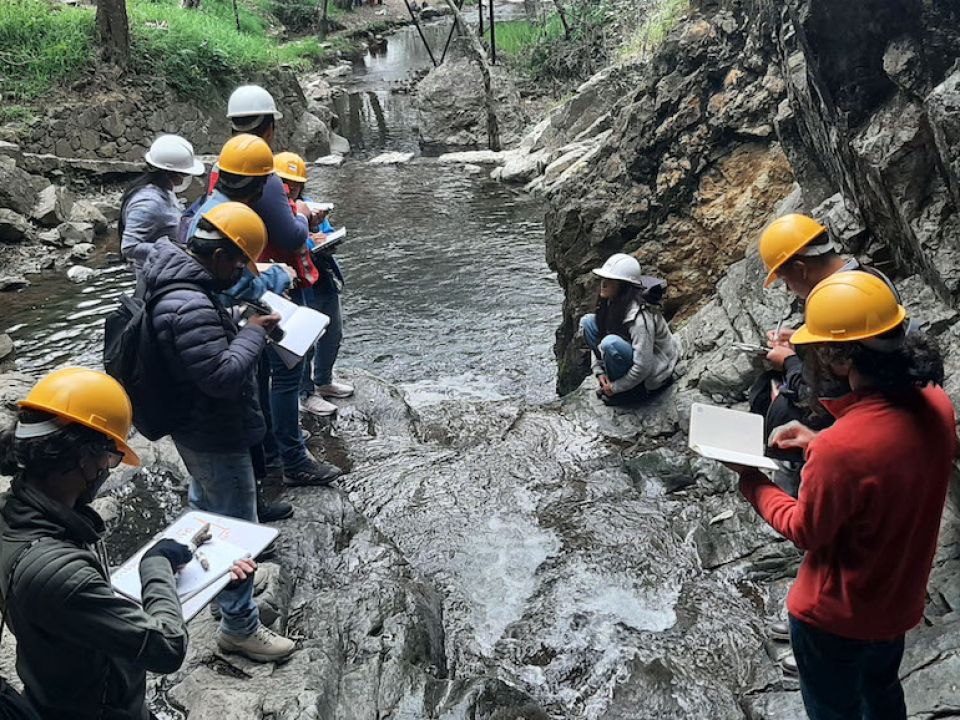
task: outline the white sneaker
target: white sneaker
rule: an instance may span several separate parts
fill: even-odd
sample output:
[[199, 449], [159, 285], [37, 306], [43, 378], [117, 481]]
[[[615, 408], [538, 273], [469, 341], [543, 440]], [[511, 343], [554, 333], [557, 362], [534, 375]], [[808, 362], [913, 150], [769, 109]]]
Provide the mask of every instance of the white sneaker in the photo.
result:
[[302, 401], [299, 406], [301, 410], [317, 416], [324, 417], [334, 415], [338, 410], [337, 406], [329, 402], [318, 395], [310, 395], [307, 399]]
[[342, 398], [351, 397], [354, 393], [354, 387], [348, 384], [334, 381], [328, 384], [315, 387], [315, 393], [323, 397]]
[[218, 629], [216, 637], [217, 644], [222, 652], [240, 654], [256, 662], [273, 662], [283, 660], [290, 656], [296, 648], [295, 642], [277, 633], [260, 624], [252, 636], [242, 637], [227, 634]]

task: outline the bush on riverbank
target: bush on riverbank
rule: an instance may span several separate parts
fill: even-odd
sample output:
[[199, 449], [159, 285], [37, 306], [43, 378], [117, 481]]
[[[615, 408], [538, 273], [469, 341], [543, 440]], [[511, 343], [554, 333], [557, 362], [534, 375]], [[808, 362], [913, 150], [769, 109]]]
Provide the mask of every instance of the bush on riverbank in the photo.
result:
[[[283, 63], [306, 66], [319, 60], [328, 52], [313, 38], [282, 44], [268, 34], [269, 24], [266, 18], [243, 6], [240, 10], [240, 29], [238, 33], [230, 0], [205, 0], [200, 10], [182, 10], [176, 0], [127, 0], [132, 46], [131, 72], [160, 78], [188, 97], [200, 97], [212, 90], [229, 87], [250, 74]], [[5, 109], [0, 118], [10, 119], [11, 110], [36, 101], [51, 90], [68, 84], [97, 67], [93, 8], [54, 6], [43, 0], [1, 0], [0, 5], [0, 63], [15, 70], [0, 75], [0, 91]]]

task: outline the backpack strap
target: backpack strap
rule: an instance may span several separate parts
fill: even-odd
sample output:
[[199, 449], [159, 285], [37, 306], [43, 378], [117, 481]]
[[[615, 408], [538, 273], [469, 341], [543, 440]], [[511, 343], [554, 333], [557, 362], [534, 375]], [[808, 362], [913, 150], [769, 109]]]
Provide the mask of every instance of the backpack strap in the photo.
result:
[[37, 538], [21, 547], [17, 552], [11, 565], [10, 571], [7, 576], [7, 590], [4, 599], [2, 617], [0, 617], [0, 642], [6, 625], [7, 616], [10, 602], [8, 600], [11, 595], [14, 574], [21, 560], [28, 550], [46, 538]]

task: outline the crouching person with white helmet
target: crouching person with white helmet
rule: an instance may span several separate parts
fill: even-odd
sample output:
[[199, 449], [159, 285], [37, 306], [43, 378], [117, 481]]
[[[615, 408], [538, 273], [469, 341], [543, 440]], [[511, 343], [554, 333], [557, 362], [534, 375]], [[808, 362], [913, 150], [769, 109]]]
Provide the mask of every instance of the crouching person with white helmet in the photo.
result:
[[132, 264], [135, 273], [139, 276], [143, 263], [156, 241], [163, 237], [176, 238], [182, 210], [176, 194], [186, 190], [194, 177], [202, 175], [205, 171], [204, 165], [194, 157], [193, 147], [188, 141], [178, 135], [160, 135], [153, 143], [145, 156], [147, 171], [138, 177], [125, 191], [121, 199], [118, 229], [121, 240], [121, 252], [126, 260]]
[[591, 352], [592, 368], [599, 384], [597, 394], [607, 405], [621, 405], [639, 401], [671, 381], [681, 354], [681, 345], [663, 316], [660, 304], [666, 283], [660, 279], [643, 276], [637, 259], [627, 254], [615, 254], [592, 273], [601, 278], [596, 312], [583, 316], [579, 326]]
[[[109, 567], [103, 547], [104, 522], [90, 505], [112, 468], [121, 463], [138, 466], [140, 460], [125, 442], [132, 423], [132, 406], [121, 384], [103, 373], [76, 367], [53, 371], [38, 382], [20, 403], [16, 422], [0, 434], [0, 473], [14, 476], [0, 512], [0, 585], [5, 623], [17, 638], [16, 668], [24, 687], [24, 700], [38, 717], [48, 720], [147, 720], [152, 717], [145, 703], [146, 672], [167, 673], [175, 671], [185, 659], [188, 638], [176, 589], [175, 572], [192, 558], [189, 548], [172, 540], [161, 540], [144, 554], [140, 564], [142, 607], [114, 593], [109, 580]], [[253, 564], [242, 560], [233, 569], [234, 579], [245, 579]], [[0, 705], [0, 716], [8, 717], [5, 703]], [[30, 717], [21, 706], [16, 717]]]

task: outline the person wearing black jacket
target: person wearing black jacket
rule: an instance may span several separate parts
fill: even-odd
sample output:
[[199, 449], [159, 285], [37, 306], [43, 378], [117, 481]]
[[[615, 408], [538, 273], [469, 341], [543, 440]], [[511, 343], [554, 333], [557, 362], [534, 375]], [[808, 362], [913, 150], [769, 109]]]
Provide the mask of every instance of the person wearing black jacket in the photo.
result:
[[[140, 461], [125, 441], [132, 423], [132, 406], [119, 382], [99, 371], [73, 367], [53, 371], [39, 381], [21, 402], [16, 421], [0, 434], [0, 473], [13, 475], [12, 485], [0, 508], [0, 591], [3, 597], [3, 618], [17, 639], [17, 672], [23, 682], [25, 701], [44, 720], [146, 720], [153, 718], [145, 703], [146, 672], [171, 673], [185, 660], [188, 638], [176, 589], [175, 572], [192, 558], [190, 549], [172, 540], [161, 540], [144, 554], [139, 567], [142, 589], [142, 607], [114, 593], [102, 541], [104, 522], [90, 505], [112, 468], [122, 462], [136, 466]], [[233, 568], [234, 579], [245, 579], [255, 565], [243, 560]]]

